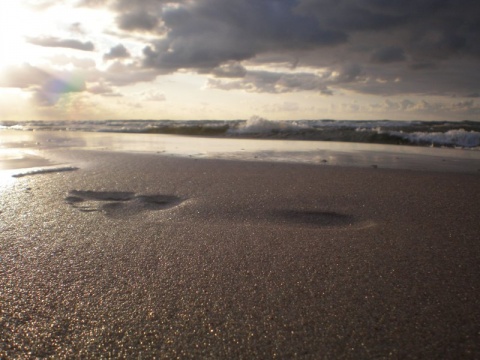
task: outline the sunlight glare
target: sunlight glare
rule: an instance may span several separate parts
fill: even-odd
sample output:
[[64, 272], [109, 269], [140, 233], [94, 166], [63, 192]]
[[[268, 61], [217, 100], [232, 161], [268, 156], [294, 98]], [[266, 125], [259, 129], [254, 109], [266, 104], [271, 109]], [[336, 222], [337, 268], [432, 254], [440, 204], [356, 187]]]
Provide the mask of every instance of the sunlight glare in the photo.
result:
[[0, 194], [2, 190], [13, 183], [14, 183], [15, 179], [12, 175], [13, 173], [12, 171], [4, 170], [0, 170]]
[[28, 61], [25, 39], [25, 35], [31, 28], [34, 24], [32, 14], [22, 6], [21, 2], [12, 0], [4, 0], [0, 2], [0, 67], [3, 67], [7, 65], [17, 63], [20, 61]]

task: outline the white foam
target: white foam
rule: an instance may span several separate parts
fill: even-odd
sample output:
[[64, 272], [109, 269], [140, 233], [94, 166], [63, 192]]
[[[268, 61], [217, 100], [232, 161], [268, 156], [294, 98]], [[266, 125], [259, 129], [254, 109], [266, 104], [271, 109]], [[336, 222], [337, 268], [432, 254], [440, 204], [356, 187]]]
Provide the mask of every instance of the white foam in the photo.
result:
[[270, 120], [257, 116], [253, 116], [249, 119], [237, 127], [231, 127], [227, 133], [232, 134], [265, 134], [281, 132], [284, 133], [291, 133], [309, 131], [321, 131], [327, 129], [345, 129], [343, 128], [354, 129], [359, 132], [368, 131], [379, 131], [380, 127], [387, 128], [394, 128], [414, 125], [418, 122], [412, 121], [392, 121], [386, 120], [360, 121], [338, 120]]
[[246, 121], [246, 122], [242, 124], [236, 129], [229, 129], [228, 133], [246, 134], [253, 133], [257, 133], [261, 134], [266, 133], [282, 131], [297, 131], [303, 129], [307, 129], [308, 127], [300, 122], [294, 121], [276, 121], [270, 120], [257, 116], [253, 116]]
[[413, 143], [431, 143], [432, 145], [443, 146], [441, 145], [450, 146], [456, 146], [472, 148], [480, 146], [480, 132], [472, 131], [467, 131], [463, 129], [459, 129], [457, 130], [450, 130], [444, 133], [440, 132], [416, 132], [412, 133], [396, 132], [390, 131], [389, 134], [406, 139]]
[[37, 168], [26, 171], [15, 173], [11, 176], [16, 177], [21, 177], [41, 174], [52, 173], [70, 171], [78, 170], [78, 168], [77, 167], [69, 166], [55, 166], [51, 167], [47, 167]]

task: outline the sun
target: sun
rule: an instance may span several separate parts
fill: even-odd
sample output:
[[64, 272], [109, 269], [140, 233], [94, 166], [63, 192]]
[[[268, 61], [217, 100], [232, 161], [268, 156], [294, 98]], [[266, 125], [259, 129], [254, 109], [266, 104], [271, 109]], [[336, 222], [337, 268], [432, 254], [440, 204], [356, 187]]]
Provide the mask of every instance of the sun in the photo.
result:
[[32, 51], [32, 46], [27, 41], [27, 37], [37, 32], [42, 20], [42, 13], [35, 12], [22, 1], [16, 0], [0, 0], [0, 69], [10, 65], [19, 64], [32, 61], [32, 57], [35, 58], [35, 54]]
[[0, 2], [0, 67], [17, 63], [21, 58], [25, 57], [25, 43], [24, 34], [29, 26], [28, 12], [22, 5], [20, 1], [10, 0], [4, 0]]

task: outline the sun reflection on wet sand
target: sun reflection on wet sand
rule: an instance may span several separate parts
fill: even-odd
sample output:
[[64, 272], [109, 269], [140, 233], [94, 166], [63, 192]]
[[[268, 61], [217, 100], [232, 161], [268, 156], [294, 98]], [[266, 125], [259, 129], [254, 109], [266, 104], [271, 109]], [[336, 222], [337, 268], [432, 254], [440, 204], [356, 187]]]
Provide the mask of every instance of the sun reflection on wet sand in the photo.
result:
[[19, 169], [51, 165], [52, 163], [48, 159], [41, 157], [38, 153], [31, 149], [7, 148], [0, 148], [0, 170], [4, 170]]
[[12, 184], [15, 180], [16, 179], [12, 176], [13, 174], [14, 173], [10, 170], [0, 170], [0, 191], [2, 191], [2, 189]]
[[[24, 173], [32, 169], [48, 167], [54, 165], [51, 161], [41, 156], [34, 150], [30, 148], [9, 147], [0, 148], [0, 191], [6, 187], [13, 184], [19, 173]], [[21, 145], [20, 143], [15, 145]]]

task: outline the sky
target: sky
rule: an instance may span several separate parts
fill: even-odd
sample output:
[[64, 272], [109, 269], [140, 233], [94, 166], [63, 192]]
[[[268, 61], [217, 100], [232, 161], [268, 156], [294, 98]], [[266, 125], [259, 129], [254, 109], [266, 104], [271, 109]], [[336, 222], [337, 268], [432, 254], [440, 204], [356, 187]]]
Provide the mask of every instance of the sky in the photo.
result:
[[135, 0], [0, 0], [0, 120], [207, 119], [247, 119], [255, 115], [274, 120], [316, 119], [480, 120], [480, 1], [473, 0]]

